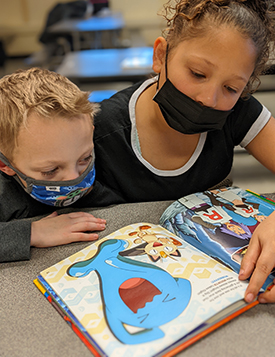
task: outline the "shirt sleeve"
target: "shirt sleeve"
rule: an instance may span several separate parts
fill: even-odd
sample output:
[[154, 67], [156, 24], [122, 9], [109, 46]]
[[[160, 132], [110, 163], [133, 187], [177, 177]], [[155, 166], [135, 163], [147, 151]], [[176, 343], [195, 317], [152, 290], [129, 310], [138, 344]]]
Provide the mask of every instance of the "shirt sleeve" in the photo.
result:
[[30, 259], [30, 248], [31, 226], [31, 219], [28, 219], [29, 208], [26, 199], [27, 195], [19, 185], [12, 178], [8, 177], [1, 173], [0, 176], [0, 262], [4, 262], [22, 260]]
[[254, 139], [267, 123], [271, 117], [271, 113], [267, 108], [263, 106], [262, 112], [260, 114], [257, 119], [253, 124], [250, 129], [247, 133], [243, 139], [240, 144], [240, 146], [245, 147]]
[[7, 222], [0, 222], [0, 262], [4, 262], [30, 259], [30, 247], [31, 225], [31, 219], [23, 219]]
[[227, 135], [231, 137], [232, 142], [234, 146], [240, 145], [243, 147], [247, 146], [258, 134], [268, 122], [271, 116], [271, 114], [266, 107], [265, 107], [255, 98], [252, 96], [248, 99], [239, 99], [239, 100], [233, 109], [233, 112], [228, 119], [226, 126]]

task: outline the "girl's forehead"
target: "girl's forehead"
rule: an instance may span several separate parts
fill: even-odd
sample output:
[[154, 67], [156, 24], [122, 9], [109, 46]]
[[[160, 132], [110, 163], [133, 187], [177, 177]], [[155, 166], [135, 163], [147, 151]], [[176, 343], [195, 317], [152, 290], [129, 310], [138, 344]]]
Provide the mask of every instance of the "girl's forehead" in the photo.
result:
[[201, 54], [199, 55], [210, 57], [212, 62], [214, 63], [219, 61], [220, 57], [226, 57], [242, 61], [243, 60], [254, 63], [257, 55], [256, 47], [251, 39], [245, 37], [238, 31], [234, 28], [230, 27], [223, 27], [221, 32], [219, 29], [212, 29], [201, 35], [181, 40], [173, 49], [168, 48], [168, 60], [179, 52], [186, 57], [193, 54]]

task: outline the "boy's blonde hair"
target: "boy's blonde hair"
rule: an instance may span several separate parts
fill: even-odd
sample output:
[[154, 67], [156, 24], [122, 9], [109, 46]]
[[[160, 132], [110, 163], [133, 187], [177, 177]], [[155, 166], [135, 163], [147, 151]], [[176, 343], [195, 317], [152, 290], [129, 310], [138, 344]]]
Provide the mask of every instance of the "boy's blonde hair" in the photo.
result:
[[98, 109], [98, 105], [94, 104], [89, 101], [89, 93], [81, 91], [76, 85], [66, 78], [56, 73], [46, 69], [36, 68], [32, 68], [27, 70], [19, 70], [0, 79], [0, 150], [5, 156], [11, 160], [14, 148], [16, 147], [18, 133], [21, 127], [27, 125], [28, 118], [31, 113], [35, 113], [39, 116], [46, 118], [53, 119], [58, 116], [64, 117], [68, 120], [81, 114], [89, 114], [91, 118], [91, 125], [93, 122], [93, 118]]

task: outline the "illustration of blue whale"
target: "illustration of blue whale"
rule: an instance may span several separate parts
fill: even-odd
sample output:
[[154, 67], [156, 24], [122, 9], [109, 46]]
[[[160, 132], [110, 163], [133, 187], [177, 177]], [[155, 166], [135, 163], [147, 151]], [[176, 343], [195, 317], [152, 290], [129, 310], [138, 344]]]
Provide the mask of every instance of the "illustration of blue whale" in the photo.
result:
[[[101, 294], [104, 312], [107, 324], [115, 337], [121, 342], [127, 344], [137, 344], [151, 341], [164, 337], [164, 332], [158, 327], [172, 320], [182, 313], [189, 303], [191, 295], [191, 285], [188, 280], [180, 278], [175, 278], [166, 271], [153, 264], [138, 261], [119, 255], [119, 252], [124, 250], [128, 244], [125, 240], [111, 239], [105, 241], [99, 245], [96, 255], [85, 261], [78, 262], [70, 266], [67, 271], [69, 276], [79, 278], [87, 276], [90, 272], [94, 271], [97, 273], [100, 283]], [[138, 328], [138, 332], [132, 333], [128, 332], [127, 325]]]

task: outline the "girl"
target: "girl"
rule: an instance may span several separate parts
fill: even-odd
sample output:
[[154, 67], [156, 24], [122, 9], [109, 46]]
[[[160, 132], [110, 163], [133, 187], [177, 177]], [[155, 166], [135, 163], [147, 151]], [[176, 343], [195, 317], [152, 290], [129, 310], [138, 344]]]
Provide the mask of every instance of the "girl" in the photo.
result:
[[[213, 0], [173, 0], [164, 5], [164, 15], [168, 23], [168, 28], [164, 37], [157, 38], [154, 45], [153, 69], [158, 76], [126, 89], [107, 100], [102, 102], [102, 110], [95, 120], [95, 141], [97, 176], [99, 181], [121, 195], [127, 202], [162, 200], [173, 200], [191, 193], [208, 189], [225, 179], [231, 170], [235, 145], [241, 145], [271, 171], [275, 173], [275, 120], [269, 111], [250, 95], [255, 90], [260, 74], [264, 72], [274, 43], [275, 34], [273, 21], [274, 7], [264, 0], [245, 1]], [[258, 227], [253, 236], [250, 247], [241, 267], [240, 278], [245, 280], [254, 271], [246, 295], [247, 302], [253, 300], [267, 276], [275, 265], [275, 212]], [[275, 289], [261, 295], [261, 301], [275, 301]]]

